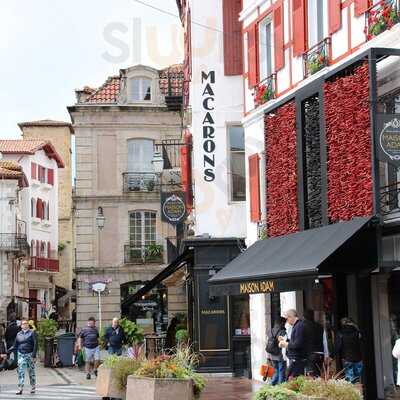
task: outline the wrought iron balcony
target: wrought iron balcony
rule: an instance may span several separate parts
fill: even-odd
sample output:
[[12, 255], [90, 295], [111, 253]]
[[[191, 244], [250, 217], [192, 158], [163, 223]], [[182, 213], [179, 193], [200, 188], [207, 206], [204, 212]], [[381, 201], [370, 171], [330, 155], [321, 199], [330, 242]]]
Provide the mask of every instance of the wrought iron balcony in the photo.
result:
[[151, 192], [160, 190], [160, 178], [157, 174], [150, 172], [127, 172], [123, 174], [123, 190], [125, 193], [132, 192]]
[[33, 256], [32, 255], [30, 264], [28, 268], [30, 270], [37, 271], [58, 272], [59, 272], [59, 260], [57, 259], [41, 257]]
[[6, 251], [23, 252], [27, 252], [29, 248], [27, 241], [27, 237], [25, 234], [15, 233], [0, 233], [0, 250]]
[[365, 14], [365, 26], [364, 31], [367, 41], [378, 35], [389, 29], [394, 25], [400, 22], [400, 0], [382, 0], [371, 6]]
[[276, 97], [276, 74], [274, 73], [269, 76], [263, 80], [256, 86], [253, 94], [254, 98], [255, 106], [257, 107], [263, 104], [272, 99]]
[[156, 245], [137, 247], [128, 244], [124, 246], [124, 264], [136, 264], [163, 263], [163, 247], [160, 245]]
[[331, 40], [330, 38], [325, 38], [325, 39], [313, 46], [308, 51], [303, 54], [303, 58], [304, 78], [314, 74], [329, 65], [329, 61]]

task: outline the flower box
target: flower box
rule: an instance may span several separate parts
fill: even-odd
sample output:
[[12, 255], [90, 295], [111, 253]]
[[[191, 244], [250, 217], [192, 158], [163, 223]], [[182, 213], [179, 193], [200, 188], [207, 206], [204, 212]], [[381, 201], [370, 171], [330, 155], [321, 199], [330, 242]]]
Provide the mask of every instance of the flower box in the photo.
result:
[[129, 376], [128, 381], [126, 395], [126, 399], [145, 400], [191, 400], [193, 397], [193, 385], [191, 380], [177, 379], [163, 379], [143, 377]]
[[111, 398], [126, 399], [126, 392], [119, 389], [115, 381], [113, 374], [113, 369], [104, 367], [103, 365], [98, 368], [98, 376], [96, 380], [96, 394], [104, 398]]

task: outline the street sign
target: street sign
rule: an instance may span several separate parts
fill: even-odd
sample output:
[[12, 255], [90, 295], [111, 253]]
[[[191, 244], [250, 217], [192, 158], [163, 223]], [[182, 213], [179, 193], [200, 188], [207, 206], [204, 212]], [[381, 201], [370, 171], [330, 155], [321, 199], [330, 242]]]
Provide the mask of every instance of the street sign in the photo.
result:
[[378, 158], [383, 161], [386, 161], [396, 166], [400, 166], [400, 114], [385, 114], [379, 113], [377, 116], [377, 136], [378, 154]]

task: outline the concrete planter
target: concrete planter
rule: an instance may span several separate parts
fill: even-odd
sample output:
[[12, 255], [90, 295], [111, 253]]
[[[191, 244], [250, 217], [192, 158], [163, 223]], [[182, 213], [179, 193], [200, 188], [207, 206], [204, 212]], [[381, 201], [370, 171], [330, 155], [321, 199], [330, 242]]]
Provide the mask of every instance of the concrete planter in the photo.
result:
[[128, 380], [126, 396], [127, 399], [144, 400], [192, 400], [193, 396], [193, 385], [191, 380], [169, 379], [161, 379], [142, 377], [129, 376]]
[[100, 366], [98, 370], [98, 376], [96, 380], [96, 394], [104, 398], [111, 398], [126, 399], [126, 390], [121, 391], [118, 387], [115, 381], [113, 374], [113, 370], [109, 368], [105, 368], [104, 366]]

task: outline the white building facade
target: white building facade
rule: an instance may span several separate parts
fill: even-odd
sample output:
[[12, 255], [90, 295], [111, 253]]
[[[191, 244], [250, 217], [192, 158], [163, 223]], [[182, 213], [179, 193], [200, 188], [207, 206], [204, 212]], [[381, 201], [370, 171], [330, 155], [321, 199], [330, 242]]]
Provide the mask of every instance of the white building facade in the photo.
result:
[[11, 160], [18, 162], [26, 176], [29, 186], [21, 192], [21, 219], [26, 222], [26, 230], [27, 240], [30, 247], [30, 259], [27, 272], [29, 308], [29, 318], [36, 320], [44, 316], [50, 310], [55, 294], [55, 285], [52, 276], [59, 271], [58, 252], [58, 168], [63, 168], [63, 163], [50, 142], [39, 140], [1, 140], [0, 149], [5, 160]]

